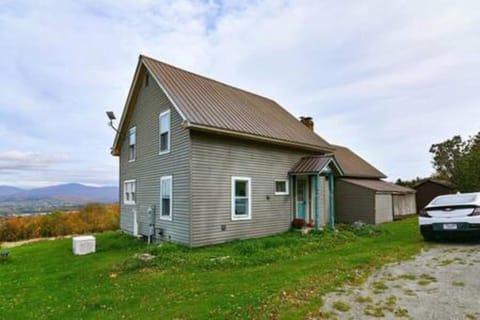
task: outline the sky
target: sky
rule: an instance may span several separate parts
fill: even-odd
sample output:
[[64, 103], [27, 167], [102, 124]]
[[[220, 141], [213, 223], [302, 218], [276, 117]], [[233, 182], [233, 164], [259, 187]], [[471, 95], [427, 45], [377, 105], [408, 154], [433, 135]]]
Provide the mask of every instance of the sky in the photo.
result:
[[428, 176], [433, 172], [429, 146], [458, 134], [467, 137], [480, 131], [480, 1], [311, 1], [187, 1], [118, 1], [42, 1], [0, 0], [0, 184], [29, 188], [71, 182], [93, 185], [116, 185], [118, 181], [118, 158], [109, 155], [115, 132], [108, 126], [105, 111], [112, 110], [120, 118], [140, 53], [177, 66], [271, 98], [296, 116], [313, 116], [317, 133], [331, 143], [346, 145], [388, 175], [388, 181]]

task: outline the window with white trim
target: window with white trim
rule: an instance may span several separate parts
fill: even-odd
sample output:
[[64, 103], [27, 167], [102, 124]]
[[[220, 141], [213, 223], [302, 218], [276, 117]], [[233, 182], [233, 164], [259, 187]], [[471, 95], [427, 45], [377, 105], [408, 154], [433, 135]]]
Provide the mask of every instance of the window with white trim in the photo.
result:
[[289, 191], [288, 180], [275, 180], [275, 195], [288, 195], [289, 193]]
[[136, 157], [136, 127], [133, 127], [129, 129], [128, 134], [128, 145], [129, 161], [134, 161]]
[[251, 219], [251, 177], [232, 177], [231, 184], [231, 216], [232, 220], [244, 220]]
[[160, 218], [164, 220], [172, 220], [173, 197], [172, 176], [165, 176], [160, 178]]
[[170, 114], [170, 110], [166, 110], [168, 111], [162, 112], [159, 116], [159, 140], [160, 154], [166, 153], [170, 152], [170, 139], [171, 141], [170, 133], [170, 125], [171, 119]]
[[124, 198], [124, 204], [135, 204], [136, 198], [136, 180], [127, 180], [125, 181], [124, 182], [124, 188], [123, 192]]

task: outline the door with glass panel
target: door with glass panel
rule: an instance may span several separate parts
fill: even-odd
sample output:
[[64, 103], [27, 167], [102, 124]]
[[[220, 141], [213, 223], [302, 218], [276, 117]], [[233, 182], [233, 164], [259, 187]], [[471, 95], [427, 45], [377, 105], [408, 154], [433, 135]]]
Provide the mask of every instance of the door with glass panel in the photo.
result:
[[300, 219], [305, 219], [306, 215], [307, 197], [307, 182], [306, 177], [298, 176], [297, 175], [296, 188], [296, 217]]

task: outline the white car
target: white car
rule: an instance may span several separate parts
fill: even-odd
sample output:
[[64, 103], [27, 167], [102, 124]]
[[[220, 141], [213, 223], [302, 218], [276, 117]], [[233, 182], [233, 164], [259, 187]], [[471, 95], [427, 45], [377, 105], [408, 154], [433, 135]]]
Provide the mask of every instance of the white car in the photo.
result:
[[424, 209], [420, 211], [419, 220], [420, 231], [425, 240], [431, 240], [442, 235], [459, 235], [463, 234], [476, 235], [480, 235], [480, 192], [478, 193], [469, 193], [445, 195], [439, 196], [433, 199]]

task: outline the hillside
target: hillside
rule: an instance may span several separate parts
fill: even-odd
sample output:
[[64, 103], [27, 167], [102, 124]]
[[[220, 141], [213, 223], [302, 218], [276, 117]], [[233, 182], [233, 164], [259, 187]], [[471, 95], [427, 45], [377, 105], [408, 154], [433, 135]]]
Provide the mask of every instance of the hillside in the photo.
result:
[[19, 213], [31, 213], [46, 212], [59, 209], [77, 208], [89, 203], [114, 203], [118, 202], [118, 187], [109, 186], [107, 187], [98, 187], [88, 186], [76, 183], [65, 184], [25, 190], [9, 186], [2, 186], [0, 189], [0, 215], [9, 215]]
[[[194, 319], [308, 319], [328, 318], [319, 314], [323, 294], [341, 288], [345, 284], [360, 283], [369, 273], [385, 264], [408, 258], [419, 251], [423, 244], [418, 234], [416, 218], [383, 224], [379, 227], [380, 233], [358, 235], [350, 231], [312, 233], [307, 235], [291, 232], [264, 238], [239, 241], [203, 248], [186, 248], [169, 243], [150, 245], [119, 232], [109, 232], [96, 235], [97, 253], [85, 256], [73, 256], [72, 251], [72, 239], [63, 239], [9, 248], [10, 258], [0, 262], [0, 318], [5, 319]], [[146, 261], [139, 258], [151, 253], [153, 259]]]
[[0, 198], [3, 196], [8, 196], [25, 190], [16, 187], [4, 185], [0, 185]]

